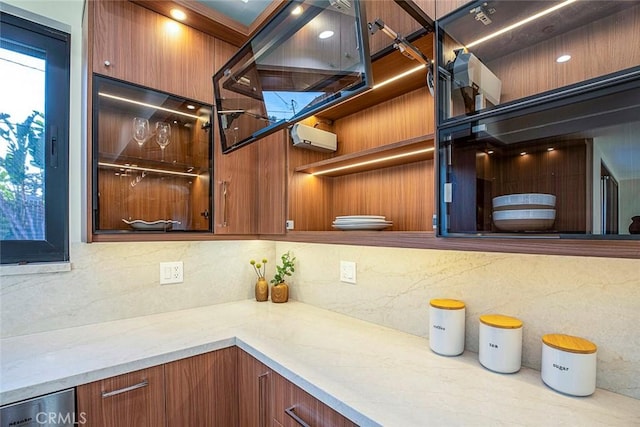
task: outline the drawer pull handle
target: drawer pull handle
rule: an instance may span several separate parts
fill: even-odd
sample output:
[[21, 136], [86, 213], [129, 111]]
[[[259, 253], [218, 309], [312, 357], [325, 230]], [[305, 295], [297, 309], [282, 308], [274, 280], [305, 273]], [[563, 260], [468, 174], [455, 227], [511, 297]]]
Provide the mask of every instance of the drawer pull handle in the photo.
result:
[[102, 392], [102, 398], [106, 398], [114, 396], [119, 394], [124, 393], [131, 391], [148, 386], [148, 382], [147, 380], [143, 380], [143, 381], [137, 384], [127, 387], [120, 389], [115, 390], [108, 392]]
[[267, 409], [268, 405], [267, 402], [269, 401], [268, 394], [267, 382], [269, 373], [268, 372], [258, 376], [259, 400], [258, 398], [259, 426], [257, 427], [267, 427], [268, 423], [268, 414]]
[[285, 413], [295, 421], [299, 426], [306, 427], [310, 427], [310, 425], [308, 424], [303, 420], [294, 412], [296, 406], [292, 406], [292, 407], [285, 409]]

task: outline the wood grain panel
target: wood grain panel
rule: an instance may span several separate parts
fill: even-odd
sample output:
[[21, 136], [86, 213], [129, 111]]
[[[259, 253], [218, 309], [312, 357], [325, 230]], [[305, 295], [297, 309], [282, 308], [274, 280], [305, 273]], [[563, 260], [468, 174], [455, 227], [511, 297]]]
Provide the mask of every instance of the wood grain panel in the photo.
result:
[[[366, 92], [337, 105], [323, 110], [317, 115], [325, 119], [336, 120], [384, 102], [417, 89], [426, 87], [426, 79], [427, 73], [426, 69], [421, 69], [379, 88]], [[416, 61], [410, 59], [395, 50], [376, 60], [372, 63], [372, 70], [373, 84], [376, 85], [386, 81], [391, 78], [413, 69], [421, 64]], [[428, 34], [411, 43], [429, 58], [433, 60], [433, 34]]]
[[[408, 14], [397, 4], [393, 1], [364, 1], [366, 22], [371, 23], [380, 18], [386, 26], [402, 36], [406, 37], [419, 30], [423, 30], [423, 27], [412, 17]], [[381, 31], [378, 31], [369, 37], [369, 44], [371, 56], [387, 47], [393, 45], [393, 40]]]
[[577, 239], [562, 239], [552, 238], [548, 239], [510, 238], [492, 238], [488, 237], [478, 238], [441, 238], [436, 236], [434, 232], [399, 232], [353, 231], [348, 232], [336, 231], [315, 231], [303, 232], [299, 231], [288, 233], [284, 236], [275, 236], [273, 240], [295, 242], [375, 246], [426, 249], [513, 253], [558, 255], [585, 256], [616, 258], [640, 259], [640, 246], [637, 240], [628, 240], [608, 241]]
[[323, 426], [318, 404], [318, 400], [295, 385], [280, 375], [272, 373], [273, 407], [273, 416], [283, 427], [299, 427], [298, 423], [285, 413], [285, 410], [293, 407], [296, 415], [298, 416], [310, 426]]
[[435, 21], [436, 17], [436, 12], [435, 12], [437, 0], [413, 0], [415, 4], [423, 10], [431, 19]]
[[272, 374], [270, 369], [247, 353], [238, 348], [238, 359], [237, 370], [239, 394], [239, 427], [266, 427], [270, 425], [269, 421], [272, 417], [271, 408], [272, 404], [271, 395], [271, 378]]
[[198, 426], [225, 427], [238, 425], [238, 394], [236, 373], [237, 359], [237, 348], [234, 346], [165, 364], [166, 388], [166, 427]]
[[434, 212], [433, 197], [434, 190], [433, 173], [433, 159], [419, 162], [346, 176], [333, 178], [333, 186], [332, 213], [325, 221], [323, 229], [331, 230], [331, 223], [336, 216], [349, 215], [384, 215], [387, 220], [393, 221], [393, 226], [386, 231], [426, 231], [432, 229], [432, 217]]
[[[79, 386], [76, 391], [77, 399], [77, 412], [85, 414], [87, 421], [84, 425], [88, 427], [156, 427], [165, 425], [165, 400], [164, 365], [134, 372]], [[112, 396], [103, 398], [102, 393], [121, 389], [147, 381], [149, 385]]]
[[[502, 81], [501, 103], [536, 94], [639, 65], [640, 61], [640, 49], [629, 49], [629, 46], [640, 46], [640, 5], [626, 10], [538, 44], [491, 61], [486, 64]], [[558, 64], [555, 60], [559, 54], [570, 53], [572, 58], [569, 62]]]
[[286, 177], [287, 164], [286, 159], [286, 153], [288, 138], [288, 130], [282, 130], [264, 138], [258, 142], [258, 171], [257, 176], [258, 182], [257, 195], [258, 199], [257, 204], [258, 234], [281, 234], [285, 232], [285, 225], [287, 204]]
[[470, 0], [435, 0], [435, 13], [436, 19], [440, 19], [440, 18], [465, 4], [470, 2]]
[[[215, 38], [127, 1], [93, 1], [87, 3], [93, 10], [93, 71], [99, 73], [178, 95], [212, 104], [213, 96], [211, 85], [211, 78], [215, 71], [214, 60]], [[109, 61], [110, 65], [106, 67], [104, 61]]]
[[318, 406], [319, 406], [320, 415], [322, 419], [322, 427], [358, 427], [358, 425], [350, 420], [327, 405], [320, 402]]
[[335, 121], [333, 129], [338, 135], [338, 151], [334, 154], [342, 155], [384, 145], [389, 143], [413, 138], [434, 133], [434, 106], [433, 99], [426, 88], [421, 88], [383, 103], [345, 117]]
[[345, 155], [384, 146], [392, 142], [423, 136], [434, 132], [433, 109], [433, 100], [424, 87], [397, 98], [337, 120], [329, 127], [323, 125], [324, 129], [331, 130], [338, 134], [338, 149], [335, 154], [311, 153], [306, 150], [290, 148], [289, 181], [289, 219], [294, 219], [296, 230], [332, 230], [331, 224], [336, 215], [384, 215], [394, 222], [392, 230], [431, 230], [432, 217], [434, 210], [433, 160], [425, 160], [401, 166], [396, 166], [334, 178], [317, 177], [294, 172], [296, 167], [333, 156]]
[[[256, 233], [258, 228], [257, 209], [258, 198], [257, 193], [259, 176], [258, 163], [259, 150], [257, 144], [250, 145], [226, 155], [222, 154], [217, 118], [214, 117], [214, 141], [213, 145], [214, 157], [214, 232], [218, 234], [251, 234]], [[216, 40], [215, 63], [216, 69], [221, 66], [236, 52], [237, 48], [220, 40]], [[227, 196], [223, 194], [223, 185], [227, 185]]]
[[289, 206], [287, 219], [294, 220], [295, 230], [323, 230], [327, 228], [333, 218], [332, 215], [332, 205], [333, 183], [332, 178], [317, 177], [304, 173], [296, 173], [290, 172], [288, 193]]

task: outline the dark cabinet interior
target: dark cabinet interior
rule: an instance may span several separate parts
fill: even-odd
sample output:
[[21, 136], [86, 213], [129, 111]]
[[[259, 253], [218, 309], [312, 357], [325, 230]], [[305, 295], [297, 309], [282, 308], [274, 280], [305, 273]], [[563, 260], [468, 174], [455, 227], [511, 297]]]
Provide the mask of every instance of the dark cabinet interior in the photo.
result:
[[[437, 22], [438, 94], [438, 234], [444, 236], [487, 236], [616, 239], [635, 239], [628, 226], [640, 210], [637, 195], [640, 188], [640, 143], [632, 135], [640, 129], [640, 58], [637, 51], [629, 52], [622, 40], [637, 40], [637, 24], [640, 20], [640, 6], [624, 1], [577, 3], [564, 2], [553, 7], [547, 2], [473, 2]], [[588, 67], [584, 61], [591, 61], [595, 54], [599, 59], [597, 66]]]
[[210, 129], [211, 107], [191, 100], [96, 75], [94, 79], [93, 115], [94, 171], [94, 191], [93, 208], [95, 232], [211, 231], [211, 133]]

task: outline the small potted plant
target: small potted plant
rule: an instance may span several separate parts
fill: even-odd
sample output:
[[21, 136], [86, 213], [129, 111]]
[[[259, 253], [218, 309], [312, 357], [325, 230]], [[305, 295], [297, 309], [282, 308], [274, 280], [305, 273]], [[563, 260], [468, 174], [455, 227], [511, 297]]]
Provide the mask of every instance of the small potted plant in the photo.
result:
[[288, 285], [285, 281], [286, 276], [291, 276], [294, 271], [295, 271], [294, 266], [295, 257], [292, 257], [289, 251], [281, 256], [282, 266], [276, 265], [276, 273], [271, 281], [273, 284], [271, 291], [271, 300], [275, 303], [283, 303], [288, 301]]
[[268, 295], [269, 289], [268, 283], [265, 277], [265, 271], [266, 267], [267, 259], [262, 259], [262, 263], [258, 263], [254, 260], [250, 260], [250, 264], [251, 264], [257, 276], [257, 281], [255, 285], [255, 295], [256, 301], [268, 301]]

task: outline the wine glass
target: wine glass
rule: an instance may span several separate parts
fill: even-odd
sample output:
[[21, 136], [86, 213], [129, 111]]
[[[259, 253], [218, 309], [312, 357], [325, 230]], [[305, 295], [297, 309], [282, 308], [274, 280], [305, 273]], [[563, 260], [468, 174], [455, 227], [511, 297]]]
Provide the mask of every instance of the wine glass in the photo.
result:
[[143, 118], [139, 117], [133, 117], [133, 138], [141, 148], [148, 138], [150, 134], [150, 127], [148, 119]]
[[164, 162], [164, 151], [166, 147], [170, 142], [171, 131], [171, 127], [169, 123], [165, 122], [156, 122], [156, 143], [160, 146], [162, 153], [162, 159]]

